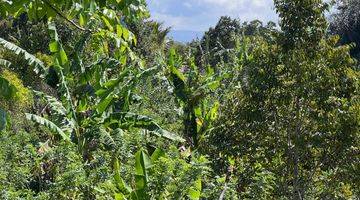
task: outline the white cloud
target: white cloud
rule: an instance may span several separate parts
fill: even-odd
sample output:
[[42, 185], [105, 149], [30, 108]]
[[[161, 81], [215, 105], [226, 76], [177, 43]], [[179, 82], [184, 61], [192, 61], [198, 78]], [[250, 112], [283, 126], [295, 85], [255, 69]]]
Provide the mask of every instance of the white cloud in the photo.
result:
[[172, 30], [184, 30], [199, 31], [203, 31], [209, 28], [209, 18], [206, 16], [200, 14], [195, 17], [187, 16], [173, 16], [173, 15], [156, 12], [153, 12], [151, 18], [158, 21], [163, 22], [164, 22], [166, 26], [168, 26], [172, 28]]
[[183, 5], [188, 8], [192, 8], [194, 6], [192, 4], [188, 2], [184, 2]]
[[224, 11], [235, 11], [240, 9], [256, 7], [264, 7], [269, 4], [269, 0], [197, 0], [201, 3], [213, 4], [214, 6], [218, 6]]
[[206, 31], [210, 26], [214, 26], [220, 17], [226, 15], [246, 21], [257, 19], [264, 21], [277, 21], [277, 16], [273, 8], [273, 0], [184, 0], [180, 1], [176, 0], [148, 0], [152, 18], [161, 21], [165, 22], [165, 25], [170, 26], [175, 30]]

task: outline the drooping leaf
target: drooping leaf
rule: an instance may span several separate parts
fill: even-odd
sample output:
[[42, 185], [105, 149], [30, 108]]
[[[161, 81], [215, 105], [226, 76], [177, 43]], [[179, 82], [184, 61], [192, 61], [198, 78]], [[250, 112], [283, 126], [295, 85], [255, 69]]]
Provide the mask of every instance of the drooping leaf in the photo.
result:
[[46, 127], [57, 134], [58, 134], [66, 141], [70, 141], [70, 137], [67, 135], [66, 135], [64, 131], [55, 124], [52, 122], [42, 117], [32, 114], [26, 113], [26, 117], [27, 119], [37, 123]]
[[170, 78], [169, 78], [172, 82], [174, 88], [174, 92], [177, 97], [183, 102], [187, 102], [188, 100], [188, 94], [186, 84], [185, 85], [186, 79], [183, 73], [179, 71], [176, 67], [176, 61], [177, 63], [176, 57], [176, 53], [174, 49], [173, 48], [170, 52], [169, 65], [170, 74]]
[[109, 31], [113, 32], [114, 30], [113, 26], [111, 24], [108, 19], [104, 16], [101, 17], [101, 18], [103, 22], [109, 30]]
[[100, 141], [104, 146], [106, 150], [114, 152], [116, 154], [122, 143], [123, 137], [123, 131], [122, 129], [118, 129], [111, 131], [106, 130], [103, 126], [101, 126], [99, 131], [100, 133]]
[[11, 66], [11, 62], [7, 61], [8, 60], [2, 59], [0, 57], [0, 66], [10, 67]]
[[97, 91], [96, 90], [96, 95], [100, 97], [101, 99], [97, 106], [96, 105], [96, 109], [99, 114], [104, 112], [111, 104], [115, 96], [123, 97], [122, 93], [123, 94], [127, 94], [125, 93], [130, 90], [124, 84], [119, 90], [120, 84], [129, 73], [131, 71], [127, 70], [126, 70], [121, 73], [117, 79], [113, 79], [108, 81], [102, 85], [103, 87]]
[[207, 84], [207, 86], [208, 86], [210, 90], [215, 90], [220, 86], [220, 82], [218, 81], [213, 81]]
[[69, 87], [67, 86], [69, 85], [66, 79], [66, 78], [63, 73], [62, 69], [59, 69], [60, 85], [60, 90], [62, 94], [64, 97], [63, 103], [62, 103], [64, 107], [71, 111], [70, 114], [71, 114], [73, 119], [76, 119], [76, 110], [72, 101], [72, 99]]
[[66, 116], [67, 114], [66, 108], [64, 107], [60, 101], [59, 101], [54, 97], [48, 95], [42, 92], [38, 91], [34, 91], [35, 94], [40, 97], [44, 100], [46, 101], [49, 106], [51, 110], [58, 114], [62, 116]]
[[27, 61], [29, 65], [34, 66], [35, 69], [33, 70], [37, 73], [44, 73], [47, 71], [45, 66], [43, 62], [38, 59], [33, 55], [29, 53], [25, 50], [10, 42], [2, 38], [0, 38], [0, 46], [2, 46], [7, 49], [13, 52], [17, 55], [21, 56]]
[[60, 47], [59, 56], [60, 60], [60, 64], [63, 66], [67, 64], [68, 63], [68, 59], [67, 55], [65, 51], [62, 47]]
[[80, 26], [84, 27], [85, 23], [86, 25], [85, 19], [81, 13], [79, 15], [79, 22]]
[[150, 131], [154, 134], [165, 138], [174, 141], [184, 142], [185, 140], [179, 136], [173, 133], [171, 133], [161, 128], [158, 124], [154, 122], [154, 120], [146, 116], [140, 115], [133, 113], [125, 112], [115, 112], [110, 115], [105, 121], [106, 123], [111, 124], [117, 123], [116, 124], [121, 128], [130, 128], [128, 127], [140, 128], [145, 129]]

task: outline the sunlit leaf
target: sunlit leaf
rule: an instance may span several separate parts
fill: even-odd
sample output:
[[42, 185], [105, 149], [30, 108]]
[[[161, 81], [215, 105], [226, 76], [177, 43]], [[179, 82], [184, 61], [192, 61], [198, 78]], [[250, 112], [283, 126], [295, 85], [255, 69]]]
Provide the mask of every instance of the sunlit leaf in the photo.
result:
[[28, 63], [30, 65], [34, 66], [35, 69], [33, 70], [37, 73], [44, 73], [47, 71], [45, 66], [43, 62], [38, 59], [33, 55], [29, 53], [25, 50], [12, 43], [7, 41], [2, 38], [0, 38], [0, 46], [2, 46], [7, 49], [13, 52], [18, 55], [23, 57]]

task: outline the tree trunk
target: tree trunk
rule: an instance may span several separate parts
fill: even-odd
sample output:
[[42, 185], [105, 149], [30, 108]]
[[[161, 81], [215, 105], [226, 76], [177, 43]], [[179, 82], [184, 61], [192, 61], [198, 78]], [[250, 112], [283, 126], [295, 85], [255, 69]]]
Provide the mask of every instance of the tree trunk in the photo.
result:
[[297, 96], [295, 99], [296, 115], [296, 119], [295, 117], [296, 123], [295, 121], [296, 125], [295, 129], [294, 134], [293, 140], [294, 138], [293, 147], [293, 194], [293, 199], [296, 200], [301, 200], [303, 199], [301, 191], [301, 187], [299, 181], [299, 148], [298, 150], [299, 141], [301, 133], [301, 129], [300, 110], [300, 104], [299, 99]]

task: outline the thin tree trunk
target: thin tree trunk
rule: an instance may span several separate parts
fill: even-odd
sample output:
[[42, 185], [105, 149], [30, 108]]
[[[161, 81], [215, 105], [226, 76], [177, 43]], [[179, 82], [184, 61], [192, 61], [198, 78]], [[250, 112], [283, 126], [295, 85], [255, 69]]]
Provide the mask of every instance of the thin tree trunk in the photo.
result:
[[293, 160], [294, 164], [293, 169], [293, 176], [294, 180], [293, 185], [293, 199], [296, 200], [302, 200], [301, 187], [299, 181], [299, 151], [298, 147], [301, 131], [300, 109], [300, 104], [299, 99], [297, 96], [295, 100], [296, 114], [296, 125], [294, 133], [293, 155]]

